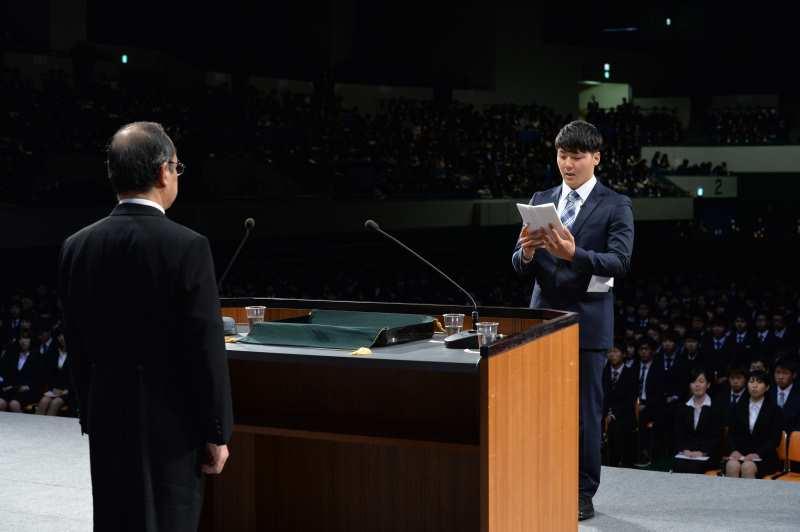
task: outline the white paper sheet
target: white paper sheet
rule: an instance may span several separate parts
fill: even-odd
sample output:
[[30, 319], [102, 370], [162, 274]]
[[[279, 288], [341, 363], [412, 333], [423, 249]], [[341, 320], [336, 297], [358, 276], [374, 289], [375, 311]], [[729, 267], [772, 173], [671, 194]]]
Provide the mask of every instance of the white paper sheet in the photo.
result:
[[605, 277], [593, 275], [587, 288], [587, 292], [595, 293], [599, 293], [608, 292], [614, 285], [614, 277]]
[[696, 457], [689, 457], [684, 455], [680, 453], [679, 453], [675, 455], [675, 458], [688, 460], [699, 461], [707, 461], [709, 460], [709, 456]]
[[542, 228], [549, 228], [549, 224], [553, 224], [554, 227], [563, 227], [557, 213], [555, 204], [551, 203], [540, 205], [530, 205], [517, 203], [517, 207], [523, 221], [531, 231]]

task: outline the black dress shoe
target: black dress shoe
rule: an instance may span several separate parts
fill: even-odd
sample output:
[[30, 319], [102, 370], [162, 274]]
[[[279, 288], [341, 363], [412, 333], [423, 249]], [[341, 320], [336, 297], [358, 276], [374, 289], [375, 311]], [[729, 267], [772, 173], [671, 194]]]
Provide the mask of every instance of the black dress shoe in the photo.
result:
[[595, 513], [591, 497], [584, 495], [579, 495], [579, 503], [578, 520], [581, 521], [589, 519], [594, 517]]

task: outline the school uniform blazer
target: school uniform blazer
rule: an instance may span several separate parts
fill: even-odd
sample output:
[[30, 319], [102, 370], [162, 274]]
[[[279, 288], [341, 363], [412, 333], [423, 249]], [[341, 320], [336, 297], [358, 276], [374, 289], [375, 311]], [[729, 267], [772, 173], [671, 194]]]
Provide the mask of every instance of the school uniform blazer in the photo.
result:
[[697, 428], [694, 427], [694, 407], [684, 404], [675, 412], [675, 451], [679, 452], [685, 450], [700, 451], [713, 458], [718, 455], [721, 443], [723, 410], [722, 406], [712, 399], [711, 406], [702, 406]]
[[777, 461], [776, 449], [780, 441], [783, 424], [782, 410], [774, 404], [769, 397], [765, 396], [763, 403], [751, 434], [749, 427], [749, 413], [750, 399], [739, 401], [735, 409], [734, 418], [729, 434], [730, 448], [744, 455], [756, 453], [766, 462], [772, 462]]
[[609, 364], [606, 364], [603, 374], [604, 402], [603, 411], [604, 417], [611, 410], [618, 421], [632, 424], [635, 416], [635, 402], [637, 394], [638, 384], [638, 377], [634, 373], [634, 369], [627, 367], [623, 364], [621, 372], [616, 384], [612, 384], [611, 379], [611, 368]]

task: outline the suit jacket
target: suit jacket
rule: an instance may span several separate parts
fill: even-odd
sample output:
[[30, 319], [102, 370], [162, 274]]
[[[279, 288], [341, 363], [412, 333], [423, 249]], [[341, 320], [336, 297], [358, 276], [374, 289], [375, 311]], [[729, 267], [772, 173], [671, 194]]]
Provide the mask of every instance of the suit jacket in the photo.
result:
[[612, 411], [616, 419], [622, 423], [629, 424], [633, 423], [635, 415], [635, 401], [637, 396], [638, 382], [634, 369], [622, 365], [620, 374], [616, 384], [612, 384], [611, 379], [611, 368], [610, 364], [606, 364], [603, 373], [603, 384], [604, 394], [603, 415], [606, 416]]
[[68, 354], [62, 367], [58, 366], [59, 353], [57, 348], [48, 350], [46, 357], [43, 360], [42, 383], [48, 390], [55, 388], [69, 390], [72, 386], [70, 381], [71, 369], [71, 363], [72, 359]]
[[[206, 442], [221, 444], [230, 439], [232, 424], [230, 385], [214, 267], [207, 238], [172, 221], [156, 208], [134, 204], [119, 204], [109, 216], [68, 237], [61, 249], [59, 283], [70, 355], [73, 359], [81, 426], [85, 433], [113, 430], [119, 424], [137, 423], [146, 437], [187, 448], [201, 446]], [[128, 413], [117, 412], [120, 392], [128, 396]]]
[[120, 204], [106, 217], [65, 239], [60, 255], [59, 284], [70, 356], [73, 364], [81, 428], [91, 436], [100, 431], [113, 439], [133, 430], [141, 444], [130, 452], [143, 453], [165, 446], [160, 452], [180, 452], [201, 447], [207, 442], [222, 444], [229, 440], [232, 428], [232, 410], [228, 370], [213, 262], [207, 238], [172, 221], [156, 208], [135, 204]]
[[[16, 399], [24, 404], [32, 403], [40, 398], [42, 370], [42, 357], [35, 351], [31, 349], [24, 365], [18, 370], [19, 348], [14, 348], [9, 350], [3, 358], [0, 373], [4, 380], [0, 387], [0, 396]], [[2, 392], [2, 388], [13, 385], [14, 389], [7, 392]], [[29, 390], [25, 392], [18, 391], [19, 386], [28, 386]]]
[[734, 362], [739, 365], [745, 367], [749, 367], [756, 341], [755, 335], [752, 331], [748, 330], [745, 335], [741, 343], [737, 343], [737, 332], [733, 330], [729, 338], [733, 353]]
[[715, 342], [712, 335], [704, 339], [701, 345], [701, 350], [705, 358], [708, 370], [712, 372], [711, 378], [717, 378], [726, 375], [728, 367], [735, 361], [737, 354], [735, 344], [735, 340], [729, 335], [723, 339], [721, 349], [715, 349]]
[[[647, 373], [647, 377], [644, 383], [644, 387], [646, 394], [646, 399], [643, 403], [652, 414], [656, 415], [665, 407], [665, 397], [664, 393], [665, 387], [665, 374], [663, 364], [659, 364], [657, 360], [653, 360]], [[639, 388], [639, 377], [641, 373], [641, 362], [637, 361], [632, 368], [634, 371], [634, 377], [637, 383], [637, 397], [641, 396]]]
[[765, 397], [751, 434], [749, 427], [749, 410], [750, 400], [739, 401], [735, 410], [733, 422], [729, 432], [730, 448], [739, 452], [744, 455], [751, 453], [756, 453], [766, 462], [774, 463], [777, 459], [776, 448], [780, 442], [783, 425], [783, 417], [780, 409], [771, 400], [769, 396]]
[[[783, 429], [788, 432], [800, 430], [800, 382], [794, 382], [790, 393], [786, 399], [782, 409], [782, 413], [784, 422]], [[770, 389], [767, 394], [774, 404], [778, 404], [777, 398], [778, 390], [778, 385], [773, 385]]]
[[[613, 341], [614, 294], [612, 290], [604, 293], [590, 293], [586, 291], [592, 275], [622, 277], [629, 272], [634, 238], [634, 226], [631, 199], [608, 188], [598, 181], [580, 210], [571, 230], [576, 244], [575, 254], [572, 261], [558, 259], [545, 250], [537, 250], [532, 261], [526, 264], [522, 261], [522, 250], [517, 246], [512, 256], [512, 265], [518, 274], [533, 274], [534, 283], [530, 304], [530, 308], [550, 308], [577, 312], [580, 318], [580, 349], [609, 349]], [[558, 205], [562, 188], [560, 183], [557, 187], [535, 193], [530, 201], [531, 206], [550, 203]]]
[[680, 400], [684, 401], [688, 394], [688, 381], [690, 368], [687, 360], [681, 355], [676, 352], [674, 360], [668, 371], [665, 366], [665, 355], [661, 354], [655, 357], [654, 364], [658, 364], [663, 373], [663, 391], [665, 398], [676, 397]]
[[712, 463], [716, 461], [719, 452], [722, 434], [723, 406], [712, 400], [711, 406], [702, 406], [697, 428], [694, 427], [694, 408], [683, 403], [675, 414], [675, 451], [679, 452], [684, 450], [701, 451], [711, 457]]
[[27, 385], [31, 387], [39, 384], [39, 378], [41, 374], [41, 359], [33, 349], [30, 350], [22, 369], [18, 369], [19, 353], [19, 349], [10, 349], [3, 359], [3, 364], [2, 373], [5, 380], [3, 386], [11, 385], [16, 386]]
[[771, 331], [768, 331], [764, 340], [763, 341], [759, 338], [758, 331], [754, 331], [752, 354], [752, 356], [760, 356], [765, 358], [767, 362], [771, 365], [773, 361], [775, 354], [779, 348], [779, 344], [778, 340]]
[[731, 405], [731, 391], [729, 383], [727, 381], [717, 387], [712, 400], [722, 407], [724, 405], [722, 422], [724, 426], [730, 426], [733, 422], [735, 415], [736, 409], [740, 403], [749, 401], [749, 394], [746, 385], [744, 388], [738, 400], [735, 404]]

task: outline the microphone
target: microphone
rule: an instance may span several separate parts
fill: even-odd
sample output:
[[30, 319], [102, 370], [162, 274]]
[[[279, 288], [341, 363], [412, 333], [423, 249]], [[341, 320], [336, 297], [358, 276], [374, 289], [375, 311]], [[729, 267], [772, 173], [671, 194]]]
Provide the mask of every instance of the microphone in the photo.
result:
[[218, 282], [218, 290], [221, 291], [222, 285], [238, 255], [249, 237], [251, 231], [255, 225], [255, 220], [252, 218], [247, 218], [244, 222], [245, 232], [244, 236], [228, 264], [224, 272]]
[[473, 328], [468, 331], [464, 331], [448, 336], [445, 340], [445, 346], [452, 348], [478, 348], [478, 342], [477, 332], [475, 328], [479, 320], [479, 316], [476, 302], [472, 295], [460, 285], [438, 268], [415, 251], [390, 234], [382, 230], [374, 220], [369, 219], [364, 222], [365, 229], [366, 228], [379, 233], [392, 241], [413, 255], [438, 273], [467, 296], [471, 302], [473, 307], [472, 318]]

